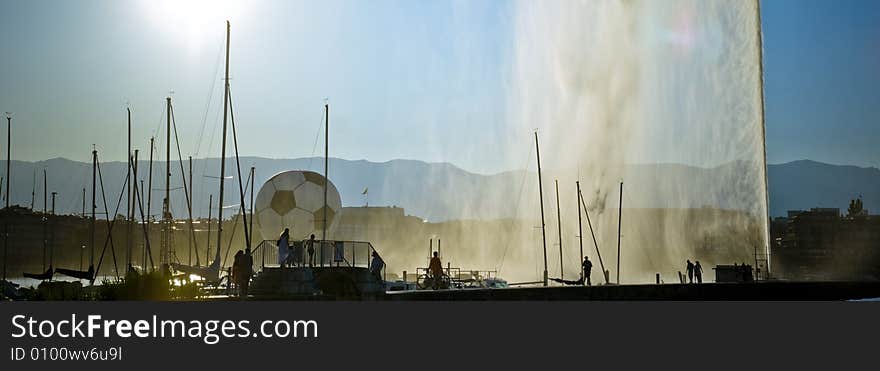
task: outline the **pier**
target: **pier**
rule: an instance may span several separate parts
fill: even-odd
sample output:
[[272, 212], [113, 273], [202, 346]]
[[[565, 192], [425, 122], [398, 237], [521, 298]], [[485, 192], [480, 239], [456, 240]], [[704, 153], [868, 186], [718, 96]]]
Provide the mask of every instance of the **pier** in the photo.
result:
[[805, 282], [764, 281], [751, 283], [660, 284], [610, 285], [588, 286], [526, 287], [495, 289], [435, 290], [392, 292], [386, 294], [385, 299], [399, 301], [417, 301], [421, 300], [438, 301], [533, 301], [537, 300], [556, 301], [610, 300], [639, 301], [645, 300], [690, 301], [719, 301], [723, 300], [758, 301], [804, 301], [827, 300], [853, 300], [873, 298], [880, 298], [880, 282], [856, 282], [850, 281], [828, 282]]

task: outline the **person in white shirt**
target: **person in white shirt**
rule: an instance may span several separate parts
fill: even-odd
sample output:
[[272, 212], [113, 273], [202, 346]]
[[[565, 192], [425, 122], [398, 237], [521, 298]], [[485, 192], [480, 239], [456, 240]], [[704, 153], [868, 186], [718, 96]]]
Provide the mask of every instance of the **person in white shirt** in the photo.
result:
[[289, 246], [289, 228], [285, 228], [279, 238], [277, 242], [278, 254], [278, 263], [281, 267], [286, 263]]

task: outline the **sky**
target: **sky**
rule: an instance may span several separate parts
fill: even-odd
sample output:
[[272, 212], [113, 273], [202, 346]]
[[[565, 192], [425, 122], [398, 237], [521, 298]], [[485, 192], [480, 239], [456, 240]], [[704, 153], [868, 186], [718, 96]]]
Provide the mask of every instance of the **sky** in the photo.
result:
[[768, 0], [762, 4], [762, 19], [764, 39], [766, 127], [768, 163], [778, 163], [801, 159], [808, 159], [836, 164], [880, 167], [880, 119], [880, 91], [876, 88], [880, 82], [880, 25], [876, 21], [880, 15], [880, 2], [867, 0], [824, 1], [820, 0]]
[[[230, 83], [241, 154], [274, 158], [293, 158], [322, 154], [322, 117], [325, 100], [330, 104], [331, 156], [382, 161], [400, 158], [452, 163], [470, 171], [492, 173], [521, 166], [493, 157], [493, 140], [504, 127], [507, 68], [515, 42], [512, 3], [505, 1], [230, 1], [39, 1], [0, 1], [0, 111], [13, 111], [13, 158], [30, 161], [61, 157], [89, 162], [92, 143], [97, 145], [103, 160], [123, 160], [126, 152], [126, 107], [132, 110], [134, 147], [148, 152], [148, 137], [157, 135], [157, 148], [164, 148], [165, 97], [171, 95], [183, 154], [198, 157], [218, 157], [222, 102], [222, 61], [226, 18], [232, 21]], [[815, 1], [769, 0], [762, 4], [767, 142], [768, 161], [773, 164], [801, 159], [862, 166], [880, 166], [878, 115], [880, 111], [880, 70], [879, 25], [880, 1]]]

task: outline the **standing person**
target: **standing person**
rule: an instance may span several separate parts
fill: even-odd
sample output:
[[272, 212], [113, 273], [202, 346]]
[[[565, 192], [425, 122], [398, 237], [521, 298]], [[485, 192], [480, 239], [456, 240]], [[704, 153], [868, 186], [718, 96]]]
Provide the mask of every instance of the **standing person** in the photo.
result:
[[234, 256], [232, 268], [232, 281], [234, 282], [236, 291], [240, 291], [240, 283], [243, 272], [241, 271], [242, 265], [242, 261], [243, 251], [239, 250]]
[[289, 245], [289, 228], [285, 228], [277, 241], [278, 257], [278, 264], [283, 267], [285, 263], [288, 259]]
[[694, 274], [697, 281], [697, 283], [702, 283], [702, 277], [703, 269], [699, 261], [695, 261]]
[[438, 289], [443, 275], [442, 263], [438, 255], [438, 252], [435, 251], [430, 261], [429, 266], [429, 271], [432, 277], [432, 285], [434, 290]]
[[241, 258], [241, 270], [242, 274], [240, 286], [241, 286], [240, 294], [242, 299], [246, 299], [248, 296], [249, 286], [249, 282], [251, 277], [253, 273], [253, 259], [251, 250], [248, 246], [245, 251], [245, 252]]
[[587, 256], [585, 256], [582, 264], [582, 268], [583, 276], [582, 280], [586, 285], [591, 286], [591, 272], [592, 264], [590, 260], [589, 260]]
[[372, 260], [370, 266], [370, 271], [379, 281], [383, 281], [382, 276], [382, 271], [385, 265], [385, 263], [376, 251], [372, 251]]
[[295, 252], [294, 246], [293, 245], [289, 245], [288, 247], [287, 254], [285, 262], [288, 267], [293, 267], [297, 266], [297, 262]]
[[309, 256], [309, 267], [313, 267], [315, 262], [314, 256], [315, 250], [315, 242], [316, 244], [315, 235], [311, 234], [309, 239], [307, 243], [307, 252]]
[[688, 258], [687, 263], [687, 268], [686, 266], [688, 278], [689, 283], [693, 283], [694, 273], [694, 265]]
[[299, 241], [292, 244], [291, 245], [293, 259], [292, 260], [295, 266], [304, 267], [304, 241]]

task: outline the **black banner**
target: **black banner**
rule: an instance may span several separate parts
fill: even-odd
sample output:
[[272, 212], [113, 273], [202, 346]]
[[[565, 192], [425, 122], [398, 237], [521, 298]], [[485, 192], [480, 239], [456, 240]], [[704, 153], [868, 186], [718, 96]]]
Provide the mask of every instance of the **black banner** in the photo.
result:
[[602, 367], [712, 367], [712, 363], [748, 366], [778, 364], [785, 367], [834, 358], [848, 363], [872, 358], [880, 328], [880, 304], [873, 303], [650, 302], [2, 302], [3, 370], [64, 368], [85, 369], [223, 367], [314, 367], [380, 369], [511, 367], [557, 367], [561, 369]]

